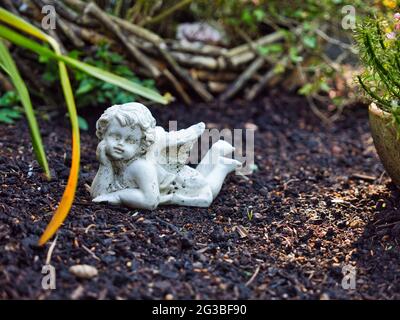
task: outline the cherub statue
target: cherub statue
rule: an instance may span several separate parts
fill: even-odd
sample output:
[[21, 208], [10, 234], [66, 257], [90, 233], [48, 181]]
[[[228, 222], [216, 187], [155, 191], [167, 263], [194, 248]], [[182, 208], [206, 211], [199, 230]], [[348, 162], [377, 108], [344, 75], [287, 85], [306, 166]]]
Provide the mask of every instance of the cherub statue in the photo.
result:
[[96, 123], [96, 134], [100, 141], [98, 145], [96, 154], [100, 165], [91, 187], [91, 194], [94, 202], [104, 202], [114, 205], [123, 205], [134, 208], [148, 209], [153, 210], [160, 204], [164, 205], [169, 204], [202, 207], [209, 207], [219, 192], [226, 176], [242, 165], [239, 161], [226, 157], [234, 151], [232, 145], [222, 139], [214, 143], [208, 152], [195, 169], [186, 164], [190, 150], [205, 129], [205, 125], [201, 122], [183, 130], [167, 132], [160, 126], [156, 126], [156, 122], [149, 110], [141, 103], [128, 103], [121, 105], [115, 105], [107, 109]]

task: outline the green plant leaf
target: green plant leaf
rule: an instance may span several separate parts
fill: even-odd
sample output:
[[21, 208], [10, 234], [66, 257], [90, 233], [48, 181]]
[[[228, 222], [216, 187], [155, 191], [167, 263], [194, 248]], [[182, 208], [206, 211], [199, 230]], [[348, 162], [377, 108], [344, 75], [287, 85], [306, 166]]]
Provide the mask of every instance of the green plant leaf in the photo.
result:
[[306, 84], [302, 87], [300, 88], [298, 92], [299, 94], [307, 96], [311, 94], [314, 90], [314, 85], [309, 83]]
[[297, 48], [293, 47], [290, 47], [289, 52], [289, 56], [292, 62], [294, 63], [298, 63], [303, 61], [303, 57], [299, 56]]
[[265, 17], [265, 11], [259, 8], [258, 8], [256, 9], [255, 9], [253, 13], [257, 21], [257, 22], [261, 22]]
[[13, 107], [19, 104], [20, 102], [20, 100], [18, 94], [14, 91], [8, 91], [0, 97], [0, 106], [3, 107]]
[[[55, 233], [59, 228], [67, 216], [74, 200], [76, 188], [78, 180], [80, 160], [80, 138], [77, 114], [73, 95], [66, 67], [63, 61], [58, 61], [60, 79], [72, 127], [72, 155], [71, 166], [67, 184], [60, 202], [50, 222], [39, 240], [39, 245], [45, 244]], [[61, 51], [57, 42], [52, 38], [43, 33], [38, 29], [16, 16], [0, 8], [0, 20], [1, 20], [48, 43], [53, 48], [54, 52], [47, 48], [36, 53], [49, 53], [53, 54], [57, 57], [61, 55]], [[27, 38], [1, 25], [0, 29], [4, 28], [3, 32], [0, 36], [6, 38], [12, 33], [16, 36], [23, 40]], [[28, 95], [25, 85], [22, 90], [21, 101], [23, 102]], [[39, 45], [30, 39], [31, 46], [39, 48], [44, 48], [44, 46]]]
[[280, 44], [268, 44], [270, 45], [266, 45], [258, 47], [258, 51], [263, 55], [274, 54], [281, 53], [283, 50], [283, 46]]
[[155, 91], [116, 75], [79, 61], [59, 53], [55, 53], [44, 46], [39, 44], [32, 40], [19, 34], [4, 26], [0, 25], [0, 37], [2, 37], [13, 43], [42, 55], [65, 63], [94, 77], [113, 84], [119, 87], [143, 97], [162, 104], [167, 104], [168, 100]]
[[304, 35], [303, 41], [304, 45], [309, 48], [314, 49], [317, 47], [317, 37], [314, 35], [306, 35], [305, 37]]
[[319, 86], [321, 90], [325, 92], [329, 92], [331, 89], [329, 85], [326, 81], [322, 80], [321, 79]]
[[[23, 105], [26, 117], [29, 125], [33, 148], [38, 162], [44, 171], [47, 178], [50, 180], [51, 176], [40, 133], [39, 129], [34, 113], [28, 90], [25, 84], [20, 75], [13, 59], [4, 43], [0, 39], [0, 62], [1, 66], [9, 76], [12, 81], [15, 88], [18, 93], [22, 105]], [[10, 113], [8, 113], [8, 119], [12, 118], [12, 115], [10, 118]]]
[[18, 119], [22, 117], [21, 113], [16, 110], [8, 108], [1, 108], [0, 111], [0, 122], [2, 122], [8, 124], [12, 124], [14, 123], [14, 119]]
[[76, 95], [81, 95], [85, 94], [89, 92], [95, 88], [95, 84], [92, 79], [88, 78], [81, 80], [79, 87], [75, 92]]
[[79, 116], [78, 117], [78, 124], [80, 129], [86, 131], [89, 129], [89, 126], [87, 122], [83, 117]]
[[243, 10], [241, 18], [243, 22], [249, 25], [253, 24], [253, 16], [251, 14], [250, 10], [246, 8], [246, 9]]

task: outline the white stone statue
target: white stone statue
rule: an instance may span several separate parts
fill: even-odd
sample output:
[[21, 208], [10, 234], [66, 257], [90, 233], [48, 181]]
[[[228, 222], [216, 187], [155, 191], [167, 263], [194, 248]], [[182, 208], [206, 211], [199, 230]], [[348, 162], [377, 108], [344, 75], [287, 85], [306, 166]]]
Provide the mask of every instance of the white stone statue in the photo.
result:
[[134, 208], [154, 209], [161, 204], [209, 207], [213, 200], [219, 192], [225, 178], [228, 174], [241, 166], [239, 161], [226, 157], [234, 151], [233, 146], [226, 141], [220, 140], [213, 144], [211, 148], [195, 169], [186, 164], [191, 149], [193, 145], [205, 130], [205, 125], [201, 122], [186, 129], [176, 131], [166, 132], [162, 127], [156, 126], [156, 122], [149, 110], [143, 105], [139, 103], [128, 103], [121, 105], [115, 105], [107, 109], [98, 120], [96, 126], [96, 134], [100, 140], [97, 149], [97, 156], [100, 166], [91, 187], [91, 194], [94, 202], [104, 202], [114, 205], [123, 205]]

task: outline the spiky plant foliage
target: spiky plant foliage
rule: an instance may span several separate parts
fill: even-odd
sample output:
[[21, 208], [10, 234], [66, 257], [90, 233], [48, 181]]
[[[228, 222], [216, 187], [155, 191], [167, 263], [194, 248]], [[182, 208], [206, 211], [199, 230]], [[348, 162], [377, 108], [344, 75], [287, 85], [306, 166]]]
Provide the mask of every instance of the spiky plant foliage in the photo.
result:
[[364, 72], [358, 78], [359, 83], [367, 95], [383, 110], [392, 114], [397, 127], [400, 129], [400, 15], [396, 14], [392, 21], [386, 21], [378, 19], [367, 19], [358, 25], [355, 34], [361, 58], [365, 68]]

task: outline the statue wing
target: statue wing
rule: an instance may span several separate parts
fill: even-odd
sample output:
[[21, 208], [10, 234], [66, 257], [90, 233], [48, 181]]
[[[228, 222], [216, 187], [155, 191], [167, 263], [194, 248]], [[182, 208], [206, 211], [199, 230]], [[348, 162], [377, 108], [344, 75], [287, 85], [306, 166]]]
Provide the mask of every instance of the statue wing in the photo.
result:
[[205, 124], [202, 122], [199, 123], [194, 125], [186, 129], [182, 129], [177, 131], [166, 132], [167, 143], [167, 146], [180, 146], [184, 145], [189, 144], [193, 145], [196, 141], [201, 135], [204, 132], [205, 128]]
[[156, 127], [156, 136], [155, 143], [150, 153], [153, 160], [158, 166], [164, 177], [160, 183], [160, 187], [166, 187], [174, 180], [177, 173], [187, 162], [191, 150], [194, 144], [204, 131], [205, 129], [205, 124], [201, 122], [186, 129], [175, 131], [167, 132], [161, 127]]

